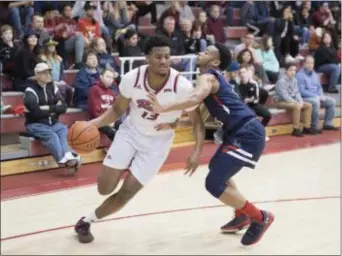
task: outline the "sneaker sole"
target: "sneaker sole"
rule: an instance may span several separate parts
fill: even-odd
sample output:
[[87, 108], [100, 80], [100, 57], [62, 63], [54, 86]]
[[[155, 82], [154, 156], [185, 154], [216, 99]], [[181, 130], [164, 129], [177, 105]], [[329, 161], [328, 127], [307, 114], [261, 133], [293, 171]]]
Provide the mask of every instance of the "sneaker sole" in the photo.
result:
[[243, 225], [239, 227], [237, 227], [234, 229], [230, 228], [232, 229], [227, 229], [221, 228], [221, 231], [222, 233], [231, 234], [235, 233], [248, 228], [250, 224], [249, 220], [248, 222], [243, 223]]
[[275, 218], [273, 214], [271, 213], [269, 213], [270, 217], [270, 221], [267, 224], [263, 232], [262, 234], [261, 232], [261, 234], [257, 240], [250, 244], [244, 244], [242, 245], [248, 246], [253, 245], [259, 242], [262, 238], [266, 232], [273, 222]]

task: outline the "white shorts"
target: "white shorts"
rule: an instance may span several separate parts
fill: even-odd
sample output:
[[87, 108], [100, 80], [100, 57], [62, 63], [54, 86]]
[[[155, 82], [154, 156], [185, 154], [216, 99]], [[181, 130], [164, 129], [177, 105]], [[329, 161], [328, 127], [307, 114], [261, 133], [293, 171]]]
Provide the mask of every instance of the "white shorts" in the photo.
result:
[[130, 124], [126, 119], [120, 127], [115, 136], [114, 140], [111, 145], [104, 160], [103, 164], [108, 167], [119, 170], [129, 169], [133, 175], [142, 185], [146, 185], [159, 171], [166, 159], [171, 149], [174, 135], [173, 134], [169, 134], [158, 136], [148, 136], [143, 134]]

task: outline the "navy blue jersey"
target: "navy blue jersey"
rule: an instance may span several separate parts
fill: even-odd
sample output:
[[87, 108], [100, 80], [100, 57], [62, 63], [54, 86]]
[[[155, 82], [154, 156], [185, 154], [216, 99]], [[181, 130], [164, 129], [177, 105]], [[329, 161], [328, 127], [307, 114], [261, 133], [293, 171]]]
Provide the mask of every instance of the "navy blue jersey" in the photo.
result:
[[255, 113], [242, 101], [231, 85], [229, 85], [222, 74], [216, 70], [209, 70], [206, 72], [215, 75], [218, 80], [219, 84], [219, 89], [217, 93], [208, 95], [203, 101], [208, 110], [213, 117], [217, 119], [223, 123], [223, 127], [225, 131], [233, 131], [240, 128], [242, 126], [249, 120], [256, 117]]

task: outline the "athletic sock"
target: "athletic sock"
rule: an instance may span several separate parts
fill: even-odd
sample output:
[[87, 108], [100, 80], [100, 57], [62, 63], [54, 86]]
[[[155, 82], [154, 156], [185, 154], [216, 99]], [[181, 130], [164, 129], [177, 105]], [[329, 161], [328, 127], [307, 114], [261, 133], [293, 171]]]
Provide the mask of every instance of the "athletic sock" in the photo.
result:
[[99, 220], [96, 215], [95, 212], [95, 211], [93, 212], [89, 215], [84, 218], [83, 221], [88, 222], [86, 223], [90, 223], [95, 222]]
[[247, 200], [244, 206], [241, 210], [241, 212], [247, 215], [251, 220], [255, 220], [259, 222], [261, 222], [263, 218], [262, 212], [256, 207], [252, 204], [249, 202]]

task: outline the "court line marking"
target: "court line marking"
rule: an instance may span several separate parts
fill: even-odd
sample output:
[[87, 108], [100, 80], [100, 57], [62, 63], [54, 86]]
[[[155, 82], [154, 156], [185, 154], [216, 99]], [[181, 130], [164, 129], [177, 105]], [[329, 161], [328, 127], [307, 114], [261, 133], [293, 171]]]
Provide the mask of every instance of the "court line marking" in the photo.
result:
[[[99, 221], [96, 223], [100, 223], [112, 221], [127, 219], [142, 217], [165, 214], [174, 213], [186, 212], [191, 211], [216, 208], [224, 207], [228, 207], [225, 205], [211, 205], [207, 206], [203, 206], [187, 208], [168, 210], [139, 214], [124, 216], [111, 218]], [[291, 202], [302, 201], [318, 200], [335, 199], [341, 199], [340, 195], [336, 196], [326, 196], [316, 197], [296, 198], [284, 199], [268, 200], [258, 201], [252, 202], [256, 204], [277, 203]], [[35, 231], [7, 237], [0, 239], [1, 242], [20, 238], [39, 234], [51, 232], [71, 228], [75, 225], [66, 225], [54, 228]]]

